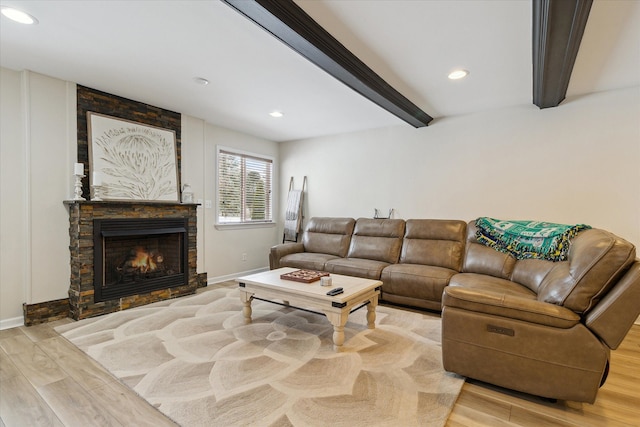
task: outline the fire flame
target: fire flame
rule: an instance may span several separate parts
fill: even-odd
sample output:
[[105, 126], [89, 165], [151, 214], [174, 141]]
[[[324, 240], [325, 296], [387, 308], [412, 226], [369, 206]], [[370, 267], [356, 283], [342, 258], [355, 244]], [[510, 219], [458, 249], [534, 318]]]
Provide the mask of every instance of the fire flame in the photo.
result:
[[136, 247], [136, 254], [135, 258], [131, 262], [131, 266], [138, 269], [144, 273], [151, 271], [157, 270], [157, 265], [153, 258], [153, 254], [148, 253], [145, 249], [141, 247]]

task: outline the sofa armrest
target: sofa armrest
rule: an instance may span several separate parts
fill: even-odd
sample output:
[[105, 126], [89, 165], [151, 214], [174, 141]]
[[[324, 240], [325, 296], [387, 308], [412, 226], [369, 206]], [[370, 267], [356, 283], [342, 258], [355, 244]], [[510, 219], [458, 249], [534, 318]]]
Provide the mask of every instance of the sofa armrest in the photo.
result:
[[585, 325], [590, 329], [613, 350], [617, 349], [634, 323], [640, 313], [640, 259], [637, 259], [625, 275], [603, 299], [585, 316]]
[[270, 268], [271, 270], [275, 269], [280, 268], [280, 259], [285, 256], [291, 254], [304, 252], [304, 245], [301, 243], [285, 243], [277, 245], [270, 248], [269, 258]]
[[484, 290], [480, 292], [472, 289], [447, 286], [444, 291], [442, 303], [443, 307], [454, 307], [470, 311], [488, 314], [521, 321], [559, 328], [567, 329], [572, 327], [580, 322], [580, 315], [566, 308], [552, 304], [539, 301], [501, 293]]

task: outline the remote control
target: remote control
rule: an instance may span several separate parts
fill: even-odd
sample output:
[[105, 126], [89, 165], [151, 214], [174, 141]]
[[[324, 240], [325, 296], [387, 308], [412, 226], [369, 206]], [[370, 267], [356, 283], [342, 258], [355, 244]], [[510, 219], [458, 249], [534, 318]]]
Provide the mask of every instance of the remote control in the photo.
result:
[[337, 287], [339, 288], [335, 288], [327, 292], [326, 294], [330, 296], [334, 296], [343, 293], [343, 288], [341, 287]]

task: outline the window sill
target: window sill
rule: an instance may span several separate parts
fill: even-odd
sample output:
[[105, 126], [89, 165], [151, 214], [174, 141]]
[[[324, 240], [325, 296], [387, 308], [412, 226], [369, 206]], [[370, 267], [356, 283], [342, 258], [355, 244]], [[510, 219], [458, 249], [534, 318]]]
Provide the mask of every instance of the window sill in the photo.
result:
[[236, 230], [243, 229], [264, 228], [268, 228], [277, 226], [275, 222], [258, 222], [254, 223], [217, 223], [213, 226], [218, 230]]

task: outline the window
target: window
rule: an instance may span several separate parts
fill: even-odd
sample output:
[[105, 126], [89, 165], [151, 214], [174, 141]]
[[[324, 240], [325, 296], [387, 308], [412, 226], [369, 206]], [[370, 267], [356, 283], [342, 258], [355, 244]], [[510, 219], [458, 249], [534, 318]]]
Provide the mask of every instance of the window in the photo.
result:
[[273, 159], [268, 157], [239, 151], [218, 146], [217, 153], [217, 224], [224, 225], [268, 223], [273, 222], [272, 209], [272, 181]]

